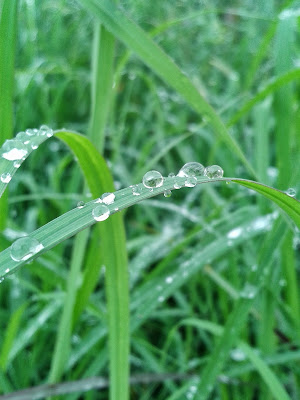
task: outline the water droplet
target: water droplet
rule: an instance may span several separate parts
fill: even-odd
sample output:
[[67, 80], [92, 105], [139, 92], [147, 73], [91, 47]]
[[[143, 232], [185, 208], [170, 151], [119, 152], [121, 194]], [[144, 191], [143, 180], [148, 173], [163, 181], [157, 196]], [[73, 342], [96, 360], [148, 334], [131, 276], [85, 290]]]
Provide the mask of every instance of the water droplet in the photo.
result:
[[10, 161], [19, 160], [20, 160], [25, 156], [26, 156], [28, 152], [25, 145], [19, 140], [14, 139], [12, 140], [6, 140], [1, 149], [2, 157]]
[[102, 201], [107, 205], [109, 205], [113, 203], [114, 203], [115, 198], [115, 194], [113, 193], [104, 193], [101, 197]]
[[9, 183], [11, 181], [12, 175], [11, 177], [10, 173], [4, 173], [2, 174], [1, 175], [1, 182], [5, 183]]
[[101, 198], [97, 198], [94, 202], [95, 203], [102, 203], [102, 199]]
[[17, 161], [14, 161], [13, 165], [15, 168], [19, 168], [21, 166], [21, 162], [16, 160]]
[[197, 179], [194, 177], [190, 177], [186, 179], [185, 184], [186, 187], [195, 187], [197, 183]]
[[257, 264], [253, 264], [251, 267], [252, 272], [253, 271], [256, 271], [258, 267]]
[[10, 269], [8, 267], [5, 271], [6, 274], [10, 272]]
[[203, 165], [197, 162], [188, 162], [190, 163], [186, 163], [180, 170], [177, 175], [177, 176], [182, 177], [194, 177], [196, 178], [204, 176], [204, 173], [205, 169]]
[[176, 175], [172, 172], [168, 174], [169, 179], [170, 178], [174, 178], [175, 176]]
[[153, 170], [148, 172], [144, 175], [142, 182], [145, 187], [151, 189], [161, 187], [163, 184], [163, 177], [160, 172]]
[[18, 239], [12, 244], [10, 252], [11, 258], [15, 261], [24, 261], [28, 259], [43, 249], [44, 247], [37, 239], [27, 236], [28, 237], [23, 237]]
[[132, 194], [136, 196], [139, 196], [142, 192], [142, 187], [137, 184], [138, 185], [135, 185], [131, 186], [132, 190]]
[[168, 276], [165, 280], [166, 283], [169, 284], [173, 282], [173, 277], [172, 276]]
[[158, 298], [158, 302], [163, 302], [165, 300], [164, 296], [159, 296]]
[[19, 132], [16, 136], [17, 139], [25, 144], [28, 144], [29, 143], [29, 139], [28, 135], [24, 132]]
[[39, 146], [40, 144], [40, 139], [38, 136], [33, 138], [30, 141], [30, 143], [32, 150], [36, 150]]
[[246, 283], [246, 284], [240, 293], [240, 296], [243, 298], [251, 299], [255, 297], [257, 293], [257, 287], [249, 283]]
[[219, 166], [217, 165], [213, 165], [205, 168], [205, 175], [209, 178], [213, 179], [214, 178], [222, 178], [224, 173], [223, 169]]
[[93, 218], [97, 221], [103, 221], [107, 219], [109, 217], [110, 213], [110, 212], [107, 206], [103, 204], [102, 204], [95, 207], [92, 212]]
[[172, 194], [171, 190], [165, 190], [164, 193], [164, 197], [168, 198], [168, 196], [169, 198]]
[[230, 353], [230, 357], [235, 361], [240, 362], [245, 360], [246, 359], [246, 355], [245, 354], [241, 349], [237, 348], [235, 349], [233, 349]]
[[85, 206], [85, 202], [83, 201], [79, 201], [77, 204], [77, 208], [80, 209], [84, 207]]
[[230, 239], [236, 239], [242, 234], [243, 230], [241, 227], [236, 227], [238, 228], [235, 228], [229, 232], [228, 231], [227, 238]]
[[288, 196], [293, 197], [297, 196], [296, 195], [296, 190], [294, 188], [290, 188], [285, 192]]
[[34, 136], [36, 133], [36, 131], [32, 129], [28, 129], [25, 131], [28, 136]]

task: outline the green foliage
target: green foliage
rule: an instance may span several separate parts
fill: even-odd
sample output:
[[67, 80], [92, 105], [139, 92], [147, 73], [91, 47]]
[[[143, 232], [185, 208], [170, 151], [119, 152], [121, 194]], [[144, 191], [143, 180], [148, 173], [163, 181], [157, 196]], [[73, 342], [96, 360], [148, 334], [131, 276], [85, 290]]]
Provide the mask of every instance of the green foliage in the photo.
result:
[[[0, 276], [5, 278], [0, 286], [0, 393], [22, 400], [43, 398], [132, 400], [137, 399], [250, 399], [254, 397], [284, 399], [299, 398], [299, 330], [300, 326], [299, 285], [300, 208], [299, 195], [299, 113], [298, 12], [294, 3], [261, 2], [256, 5], [234, 1], [229, 7], [215, 0], [207, 5], [190, 2], [153, 1], [149, 2], [80, 0], [76, 3], [62, 0], [38, 2], [9, 2], [2, 0], [0, 4], [0, 130], [1, 144], [15, 132], [46, 123], [54, 129], [68, 126], [53, 132], [44, 128], [17, 135], [25, 156], [15, 161], [8, 150], [15, 142], [6, 143], [0, 157], [0, 193], [8, 198], [0, 203]], [[175, 174], [189, 161], [222, 165], [226, 177], [210, 178], [203, 176], [190, 180]], [[161, 186], [146, 188], [141, 181], [148, 170], [159, 170], [164, 177]], [[31, 256], [20, 258], [19, 238], [31, 249]], [[97, 200], [105, 192], [115, 194], [114, 202], [101, 203]], [[104, 205], [107, 215], [94, 209]]]

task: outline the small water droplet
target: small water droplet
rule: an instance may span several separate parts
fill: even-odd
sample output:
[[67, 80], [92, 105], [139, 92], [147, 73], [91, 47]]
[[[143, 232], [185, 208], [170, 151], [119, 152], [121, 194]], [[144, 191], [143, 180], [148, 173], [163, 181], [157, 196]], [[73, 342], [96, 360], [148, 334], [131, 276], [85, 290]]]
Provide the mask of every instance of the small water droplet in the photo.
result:
[[296, 195], [296, 190], [294, 188], [290, 188], [285, 192], [288, 196], [293, 197], [297, 196]]
[[158, 302], [163, 302], [165, 300], [164, 296], [159, 296], [158, 298]]
[[238, 228], [235, 228], [229, 232], [228, 231], [227, 238], [230, 239], [236, 239], [242, 234], [243, 230], [241, 227], [236, 227]]
[[237, 348], [235, 349], [233, 349], [230, 353], [230, 357], [235, 361], [240, 362], [245, 360], [246, 359], [246, 355], [245, 354], [241, 349]]
[[204, 173], [205, 169], [203, 165], [197, 162], [188, 162], [190, 163], [186, 163], [180, 170], [177, 175], [177, 176], [182, 177], [194, 177], [196, 178], [204, 176]]
[[240, 295], [242, 298], [251, 299], [255, 297], [257, 293], [257, 287], [249, 283], [246, 283], [244, 287], [240, 293]]
[[109, 217], [110, 213], [110, 212], [107, 206], [103, 204], [102, 204], [95, 207], [92, 212], [93, 218], [97, 221], [103, 221], [107, 219]]
[[174, 177], [174, 189], [179, 189], [183, 186], [182, 185], [180, 178], [176, 177]]
[[13, 166], [18, 169], [21, 165], [21, 162], [19, 161], [14, 161]]
[[113, 193], [104, 193], [101, 197], [102, 201], [107, 205], [109, 205], [113, 203], [114, 203], [115, 198], [115, 194]]
[[186, 179], [185, 184], [186, 187], [195, 187], [197, 183], [197, 179], [194, 177], [190, 177]]
[[135, 185], [131, 186], [132, 190], [132, 194], [136, 196], [139, 196], [142, 192], [142, 187], [137, 184], [138, 185]]
[[39, 147], [40, 143], [40, 138], [37, 136], [33, 138], [30, 141], [30, 145], [32, 149], [32, 150], [36, 150]]
[[28, 144], [29, 143], [29, 139], [28, 135], [24, 132], [20, 132], [16, 135], [16, 139], [17, 139], [25, 144]]
[[228, 186], [231, 182], [230, 181], [226, 181], [226, 183]]
[[2, 157], [10, 161], [19, 160], [26, 156], [28, 152], [26, 146], [19, 140], [14, 139], [12, 140], [6, 140], [1, 149], [1, 153]]
[[6, 274], [10, 272], [10, 269], [8, 267], [5, 271]]
[[161, 187], [163, 184], [163, 177], [160, 172], [153, 170], [148, 172], [144, 175], [142, 182], [145, 187], [151, 189]]
[[166, 283], [169, 284], [173, 282], [173, 277], [172, 276], [168, 276], [165, 280]]
[[168, 198], [168, 196], [169, 198], [172, 194], [171, 190], [165, 190], [164, 193], [164, 197]]
[[26, 131], [25, 131], [28, 136], [34, 136], [36, 134], [35, 130], [31, 129], [26, 129]]
[[1, 182], [5, 183], [9, 183], [10, 182], [12, 177], [11, 177], [10, 173], [4, 173], [2, 174], [1, 175]]
[[28, 259], [34, 255], [35, 254], [41, 251], [44, 247], [38, 240], [29, 236], [28, 236], [17, 239], [13, 244], [12, 244], [10, 252], [11, 258], [15, 261], [24, 261]]
[[85, 202], [83, 201], [79, 201], [77, 204], [77, 208], [80, 209], [84, 207], [85, 206]]
[[172, 172], [168, 174], [168, 177], [171, 178], [175, 177], [175, 174]]
[[212, 165], [205, 168], [205, 175], [209, 178], [213, 179], [214, 178], [222, 178], [224, 173], [223, 169], [220, 166], [216, 165]]

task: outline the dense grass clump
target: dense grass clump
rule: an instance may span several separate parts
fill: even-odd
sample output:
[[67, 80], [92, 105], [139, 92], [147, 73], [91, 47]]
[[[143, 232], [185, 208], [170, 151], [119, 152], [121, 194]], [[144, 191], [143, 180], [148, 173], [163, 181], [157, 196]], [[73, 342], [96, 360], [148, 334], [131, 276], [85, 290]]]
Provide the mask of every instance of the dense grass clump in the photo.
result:
[[133, 400], [230, 399], [299, 399], [300, 319], [299, 277], [300, 259], [300, 213], [299, 58], [299, 12], [296, 1], [226, 2], [159, 1], [63, 0], [32, 2], [21, 0], [1, 0], [0, 5], [0, 192], [0, 380], [0, 399], [37, 399], [41, 398]]

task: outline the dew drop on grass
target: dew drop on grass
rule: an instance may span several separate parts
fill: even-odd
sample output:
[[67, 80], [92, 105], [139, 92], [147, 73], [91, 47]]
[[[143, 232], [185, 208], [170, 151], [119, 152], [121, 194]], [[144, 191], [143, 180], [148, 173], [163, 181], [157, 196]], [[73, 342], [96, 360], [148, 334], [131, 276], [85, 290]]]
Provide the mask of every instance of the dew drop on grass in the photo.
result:
[[84, 207], [85, 206], [85, 202], [83, 201], [79, 201], [77, 204], [77, 208], [80, 209]]
[[164, 197], [168, 198], [168, 196], [169, 198], [172, 194], [171, 190], [165, 190], [164, 193]]
[[173, 282], [173, 277], [172, 276], [168, 276], [165, 280], [166, 283], [169, 284]]
[[289, 188], [286, 192], [287, 195], [291, 197], [295, 197], [296, 195], [296, 190], [293, 188]]
[[138, 185], [134, 185], [130, 188], [132, 188], [132, 194], [136, 196], [139, 196], [142, 192], [142, 187], [137, 184]]
[[197, 181], [196, 177], [188, 177], [185, 182], [185, 186], [188, 187], [195, 187], [197, 183]]
[[180, 170], [177, 175], [177, 176], [182, 177], [186, 177], [188, 178], [193, 177], [195, 178], [204, 176], [204, 173], [205, 169], [203, 165], [197, 162], [188, 162], [190, 163], [186, 163]]
[[24, 132], [19, 132], [16, 136], [17, 139], [25, 144], [28, 144], [29, 142], [29, 136]]
[[115, 194], [113, 193], [104, 193], [101, 197], [103, 203], [105, 203], [107, 205], [113, 204], [115, 199]]
[[242, 298], [251, 299], [255, 297], [257, 293], [257, 287], [249, 283], [246, 283], [246, 284], [242, 290], [241, 289], [240, 295]]
[[99, 221], [103, 221], [107, 219], [109, 217], [110, 213], [110, 212], [107, 206], [103, 204], [100, 204], [94, 208], [92, 212], [92, 217], [93, 215], [94, 220]]
[[158, 302], [163, 302], [165, 300], [164, 296], [159, 296], [158, 298]]
[[14, 160], [13, 166], [18, 169], [20, 167], [21, 163], [20, 161], [16, 160], [15, 162]]
[[39, 137], [35, 137], [31, 139], [30, 142], [30, 143], [32, 150], [36, 150], [39, 147], [40, 143], [40, 139]]
[[5, 183], [9, 183], [12, 177], [11, 177], [10, 173], [5, 173], [1, 174], [1, 182]]
[[15, 261], [24, 261], [28, 259], [35, 254], [42, 250], [44, 247], [37, 239], [27, 236], [28, 237], [23, 237], [18, 239], [13, 243], [11, 247], [10, 254], [11, 258]]
[[28, 152], [26, 146], [19, 140], [14, 139], [12, 140], [6, 140], [2, 147], [1, 152], [2, 157], [10, 161], [20, 160], [25, 156], [26, 156]]
[[172, 172], [168, 174], [169, 179], [170, 178], [174, 178], [175, 176], [176, 175]]
[[212, 165], [205, 168], [205, 175], [209, 178], [213, 179], [214, 178], [222, 178], [224, 173], [223, 169], [220, 166], [216, 165]]
[[148, 172], [144, 175], [142, 182], [145, 187], [151, 189], [161, 187], [163, 184], [163, 177], [160, 172], [153, 170]]

